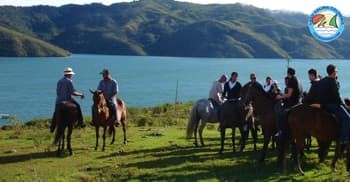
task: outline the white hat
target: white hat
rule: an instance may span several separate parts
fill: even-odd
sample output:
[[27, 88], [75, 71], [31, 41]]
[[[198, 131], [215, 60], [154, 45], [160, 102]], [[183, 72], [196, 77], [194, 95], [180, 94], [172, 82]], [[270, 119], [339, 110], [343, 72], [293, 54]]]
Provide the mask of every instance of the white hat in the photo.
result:
[[278, 81], [277, 80], [273, 80], [272, 84], [273, 83], [274, 84], [278, 84]]
[[76, 73], [74, 73], [72, 68], [68, 67], [64, 69], [64, 75], [73, 75]]

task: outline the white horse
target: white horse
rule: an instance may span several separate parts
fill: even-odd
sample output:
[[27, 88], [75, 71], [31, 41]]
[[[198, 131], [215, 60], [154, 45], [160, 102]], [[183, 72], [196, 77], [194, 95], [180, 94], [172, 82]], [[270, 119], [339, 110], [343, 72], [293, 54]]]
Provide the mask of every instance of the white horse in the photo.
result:
[[201, 145], [204, 146], [203, 135], [203, 130], [205, 127], [207, 122], [212, 123], [219, 123], [218, 118], [216, 113], [215, 112], [213, 104], [207, 99], [201, 99], [196, 102], [192, 108], [190, 115], [189, 121], [187, 127], [187, 137], [188, 139], [192, 137], [194, 132], [194, 135], [195, 139], [194, 144], [197, 148], [198, 146], [197, 136], [197, 132], [199, 129], [199, 134]]

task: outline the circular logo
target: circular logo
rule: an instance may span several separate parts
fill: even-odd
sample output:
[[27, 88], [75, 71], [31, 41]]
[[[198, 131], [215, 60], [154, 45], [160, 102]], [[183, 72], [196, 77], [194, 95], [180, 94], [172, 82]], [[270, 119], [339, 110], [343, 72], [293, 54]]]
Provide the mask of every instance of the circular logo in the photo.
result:
[[342, 33], [344, 29], [344, 20], [342, 14], [336, 8], [329, 6], [322, 6], [313, 11], [313, 12], [310, 16], [308, 22], [308, 26], [311, 33], [314, 37], [320, 41], [325, 42], [329, 42], [334, 40], [338, 38]]

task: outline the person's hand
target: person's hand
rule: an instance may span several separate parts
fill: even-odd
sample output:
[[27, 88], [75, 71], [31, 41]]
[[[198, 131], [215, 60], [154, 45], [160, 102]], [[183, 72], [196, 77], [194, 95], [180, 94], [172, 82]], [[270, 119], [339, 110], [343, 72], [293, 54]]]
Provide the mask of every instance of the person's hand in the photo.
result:
[[282, 96], [281, 95], [277, 95], [276, 98], [276, 100], [281, 100], [282, 98]]
[[85, 97], [83, 93], [80, 97], [82, 98], [80, 99], [84, 99]]

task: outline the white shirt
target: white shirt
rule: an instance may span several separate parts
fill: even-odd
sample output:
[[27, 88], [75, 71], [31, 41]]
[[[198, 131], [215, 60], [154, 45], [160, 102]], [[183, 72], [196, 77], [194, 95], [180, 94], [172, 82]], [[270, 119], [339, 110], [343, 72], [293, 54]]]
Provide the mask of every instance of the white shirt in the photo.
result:
[[268, 85], [264, 85], [264, 91], [266, 92], [270, 91], [271, 87], [272, 84]]
[[220, 103], [224, 102], [222, 100], [223, 84], [218, 81], [214, 81], [211, 88], [209, 92], [209, 98], [213, 99], [219, 103]]
[[229, 87], [231, 90], [234, 86], [235, 88], [235, 86], [237, 82], [235, 82], [229, 81]]

